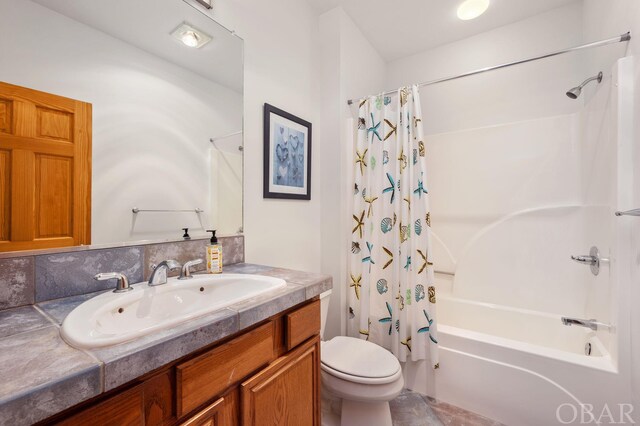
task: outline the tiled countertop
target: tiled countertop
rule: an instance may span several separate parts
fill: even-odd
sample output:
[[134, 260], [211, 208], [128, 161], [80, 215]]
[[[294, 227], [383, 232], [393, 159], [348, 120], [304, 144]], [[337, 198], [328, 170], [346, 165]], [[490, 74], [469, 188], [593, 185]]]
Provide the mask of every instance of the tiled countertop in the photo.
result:
[[60, 325], [66, 316], [77, 306], [100, 292], [66, 298], [0, 311], [0, 425], [26, 425], [42, 420], [74, 405], [117, 387], [175, 360], [253, 325], [278, 313], [312, 298], [332, 287], [332, 278], [326, 275], [242, 263], [224, 267], [224, 273], [245, 273], [266, 275], [285, 279], [287, 286], [256, 298], [250, 299], [185, 323], [168, 330], [161, 331], [123, 344], [92, 350], [78, 350], [66, 344], [59, 334]]

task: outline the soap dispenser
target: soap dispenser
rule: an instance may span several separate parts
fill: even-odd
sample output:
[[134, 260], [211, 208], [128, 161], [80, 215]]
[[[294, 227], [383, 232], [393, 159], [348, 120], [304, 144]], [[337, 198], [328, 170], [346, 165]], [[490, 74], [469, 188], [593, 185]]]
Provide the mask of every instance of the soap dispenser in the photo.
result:
[[216, 235], [216, 230], [207, 230], [207, 232], [211, 232], [212, 236], [210, 239], [210, 244], [206, 246], [206, 250], [207, 272], [215, 274], [222, 273], [222, 246], [218, 242]]

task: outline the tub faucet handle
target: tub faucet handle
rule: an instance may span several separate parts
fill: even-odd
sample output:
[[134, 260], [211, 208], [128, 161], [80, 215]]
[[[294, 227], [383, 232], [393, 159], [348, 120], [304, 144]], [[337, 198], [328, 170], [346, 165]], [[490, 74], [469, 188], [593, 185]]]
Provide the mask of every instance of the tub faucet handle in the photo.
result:
[[590, 265], [594, 265], [599, 261], [596, 257], [588, 255], [581, 255], [577, 256], [571, 255], [571, 259], [579, 263], [582, 263]]
[[577, 262], [585, 265], [589, 265], [592, 273], [597, 276], [599, 273], [601, 263], [608, 262], [608, 258], [601, 258], [599, 250], [596, 246], [592, 246], [589, 255], [580, 255], [576, 256], [572, 255], [571, 259]]

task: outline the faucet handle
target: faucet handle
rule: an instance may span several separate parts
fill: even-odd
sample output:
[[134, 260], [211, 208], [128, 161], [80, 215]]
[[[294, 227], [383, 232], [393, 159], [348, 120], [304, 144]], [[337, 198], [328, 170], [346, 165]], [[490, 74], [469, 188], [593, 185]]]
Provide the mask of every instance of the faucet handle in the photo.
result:
[[595, 265], [598, 261], [599, 260], [595, 257], [590, 255], [579, 255], [577, 256], [573, 255], [572, 254], [571, 259], [579, 263], [582, 263], [590, 265]]
[[598, 248], [595, 246], [591, 247], [589, 255], [582, 255], [576, 256], [572, 254], [571, 259], [577, 262], [585, 265], [589, 265], [592, 273], [597, 276], [599, 273], [601, 262], [606, 262], [609, 260], [601, 257]]
[[129, 291], [134, 289], [130, 286], [129, 281], [126, 275], [121, 273], [115, 272], [110, 272], [108, 273], [99, 273], [94, 276], [94, 279], [98, 281], [110, 280], [111, 279], [116, 279], [117, 281], [116, 289], [112, 291], [115, 293], [120, 293]]
[[203, 259], [196, 259], [189, 261], [185, 262], [183, 266], [182, 267], [181, 273], [178, 279], [183, 280], [193, 278], [192, 273], [191, 275], [190, 267], [203, 263]]

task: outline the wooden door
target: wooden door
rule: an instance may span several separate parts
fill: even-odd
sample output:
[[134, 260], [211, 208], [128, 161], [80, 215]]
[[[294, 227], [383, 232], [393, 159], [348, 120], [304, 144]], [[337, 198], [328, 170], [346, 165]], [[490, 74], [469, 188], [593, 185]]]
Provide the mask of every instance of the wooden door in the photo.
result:
[[71, 246], [90, 243], [91, 181], [91, 136], [92, 108], [90, 104], [51, 94], [0, 82], [0, 252], [5, 251]]
[[275, 361], [268, 367], [245, 382], [241, 385], [242, 403], [241, 417], [243, 426], [274, 425], [305, 426], [320, 425], [320, 358], [319, 337], [316, 337]]

